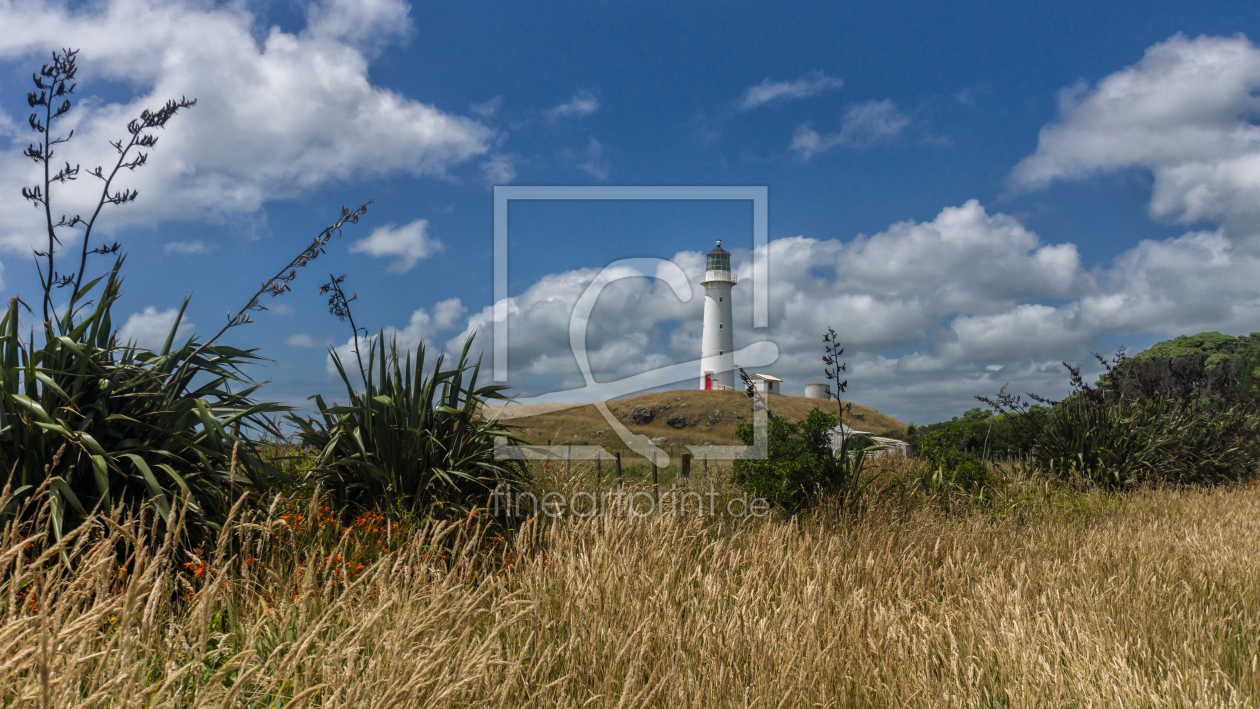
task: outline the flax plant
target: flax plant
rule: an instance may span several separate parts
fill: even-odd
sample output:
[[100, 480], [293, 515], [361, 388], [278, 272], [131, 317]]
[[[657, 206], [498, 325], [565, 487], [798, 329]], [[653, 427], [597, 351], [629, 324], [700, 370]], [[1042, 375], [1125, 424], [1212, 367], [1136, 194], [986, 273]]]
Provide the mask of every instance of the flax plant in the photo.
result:
[[[195, 99], [170, 100], [156, 110], [145, 110], [125, 126], [128, 136], [111, 143], [118, 155], [115, 165], [86, 171], [103, 184], [92, 213], [56, 219], [54, 193], [80, 176], [78, 164], [55, 169], [52, 160], [74, 134], [57, 135], [52, 128], [69, 113], [77, 75], [77, 50], [63, 50], [32, 76], [35, 88], [26, 99], [33, 110], [28, 122], [40, 138], [23, 153], [43, 169], [40, 182], [21, 189], [23, 197], [44, 212], [47, 247], [35, 252], [41, 287], [43, 323], [22, 336], [21, 309], [31, 310], [18, 296], [11, 299], [0, 323], [0, 473], [12, 487], [9, 499], [0, 506], [0, 521], [30, 510], [21, 500], [46, 489], [51, 540], [62, 540], [95, 510], [108, 514], [121, 507], [151, 504], [164, 525], [172, 524], [176, 496], [187, 509], [182, 543], [201, 544], [224, 520], [230, 498], [242, 491], [260, 491], [287, 477], [262, 458], [251, 436], [280, 434], [265, 416], [287, 411], [287, 407], [252, 400], [259, 388], [242, 369], [263, 359], [255, 350], [242, 350], [217, 342], [228, 329], [250, 322], [250, 312], [266, 309], [260, 298], [284, 294], [299, 270], [320, 255], [346, 224], [356, 223], [368, 206], [342, 210], [340, 219], [320, 233], [301, 253], [271, 278], [208, 340], [177, 335], [188, 301], [184, 300], [162, 346], [155, 352], [120, 339], [111, 312], [121, 298], [123, 262], [119, 243], [91, 248], [92, 233], [105, 206], [124, 206], [137, 200], [138, 191], [117, 185], [119, 177], [146, 165], [162, 131], [177, 114], [196, 105]], [[66, 231], [79, 227], [83, 231], [77, 271], [63, 273], [57, 269], [57, 255]], [[88, 255], [117, 255], [107, 275], [84, 282]], [[64, 305], [55, 308], [53, 294], [68, 286], [70, 296]]]
[[479, 384], [480, 362], [469, 361], [473, 338], [468, 339], [454, 366], [446, 368], [446, 353], [439, 354], [427, 371], [426, 346], [421, 342], [414, 353], [401, 354], [392, 340], [386, 351], [383, 334], [369, 343], [362, 390], [358, 388], [334, 349], [330, 355], [345, 387], [347, 404], [330, 406], [320, 395], [314, 396], [318, 417], [290, 416], [302, 445], [318, 450], [310, 476], [340, 502], [365, 507], [380, 507], [434, 512], [483, 503], [500, 483], [520, 482], [525, 469], [513, 461], [497, 461], [493, 455], [496, 436], [515, 443], [517, 436], [500, 423], [498, 416], [485, 417], [481, 411], [486, 403], [506, 400], [505, 386]]
[[[89, 282], [68, 304], [55, 326], [60, 334], [41, 343], [22, 338], [20, 301], [14, 297], [0, 322], [0, 465], [9, 475], [14, 502], [47, 484], [49, 492], [49, 523], [57, 540], [97, 507], [108, 514], [115, 506], [143, 500], [153, 504], [164, 522], [170, 521], [174, 497], [185, 498], [195, 531], [201, 524], [215, 529], [226, 511], [228, 490], [263, 487], [275, 470], [260, 459], [253, 443], [239, 434], [269, 428], [262, 414], [282, 408], [251, 400], [258, 387], [241, 374], [241, 367], [262, 358], [255, 353], [224, 346], [202, 347], [193, 337], [181, 342], [175, 338], [187, 301], [181, 307], [162, 347], [154, 352], [118, 342], [109, 314], [121, 294], [123, 257], [106, 277]], [[100, 286], [96, 303], [82, 303]], [[72, 317], [81, 308], [91, 308], [82, 318]], [[12, 513], [16, 507], [8, 505], [0, 513]]]

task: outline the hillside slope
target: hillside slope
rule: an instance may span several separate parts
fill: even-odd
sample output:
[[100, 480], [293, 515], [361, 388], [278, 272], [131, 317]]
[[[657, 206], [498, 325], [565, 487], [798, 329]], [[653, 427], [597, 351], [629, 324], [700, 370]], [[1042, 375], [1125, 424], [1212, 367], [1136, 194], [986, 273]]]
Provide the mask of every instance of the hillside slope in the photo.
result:
[[[609, 402], [609, 410], [632, 432], [654, 438], [665, 437], [664, 447], [704, 444], [735, 445], [740, 443], [735, 433], [737, 425], [751, 418], [752, 403], [743, 392], [728, 391], [675, 390], [666, 392], [655, 392]], [[545, 411], [546, 407], [508, 406], [505, 411], [507, 424], [515, 427], [531, 444], [543, 444], [603, 445], [611, 451], [627, 449], [594, 404], [583, 404], [561, 411]], [[837, 409], [837, 402], [773, 394], [767, 398], [771, 413], [798, 422], [816, 407], [833, 414]], [[906, 424], [872, 409], [854, 404], [845, 422], [854, 429], [879, 435], [904, 432]], [[643, 425], [632, 424], [627, 418], [636, 406], [647, 406], [653, 413], [653, 420]], [[667, 423], [672, 418], [679, 424], [678, 416], [686, 420], [680, 429]]]

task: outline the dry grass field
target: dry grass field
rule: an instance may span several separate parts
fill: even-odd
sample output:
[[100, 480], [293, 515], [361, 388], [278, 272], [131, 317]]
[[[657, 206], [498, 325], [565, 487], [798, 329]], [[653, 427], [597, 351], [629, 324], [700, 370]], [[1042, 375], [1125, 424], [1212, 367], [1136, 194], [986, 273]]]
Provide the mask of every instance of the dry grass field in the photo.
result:
[[[56, 563], [56, 546], [36, 556], [20, 529], [5, 528], [0, 563], [5, 621], [0, 628], [0, 694], [4, 706], [57, 707], [788, 707], [1211, 707], [1260, 705], [1260, 488], [1112, 493], [1054, 488], [1019, 476], [984, 501], [875, 494], [857, 516], [826, 507], [811, 519], [674, 517], [533, 520], [517, 530], [514, 542], [471, 517], [460, 523], [413, 523], [367, 515], [345, 526], [314, 505], [300, 509], [277, 502], [267, 514], [231, 523], [209, 559], [172, 558], [169, 551], [143, 552], [149, 527], [134, 520], [105, 521], [70, 542], [82, 553], [72, 570]], [[122, 565], [113, 552], [130, 549]]]
[[[739, 445], [735, 432], [738, 424], [751, 418], [752, 402], [742, 391], [675, 390], [651, 393], [609, 402], [609, 408], [632, 432], [653, 438], [662, 437], [679, 446], [703, 444], [722, 445]], [[586, 404], [574, 408], [539, 414], [529, 408], [508, 406], [506, 423], [516, 426], [529, 443], [540, 445], [544, 444], [603, 445], [611, 451], [627, 449], [594, 405]], [[838, 410], [836, 402], [773, 394], [767, 397], [770, 411], [791, 421], [800, 421], [815, 407], [834, 414]], [[851, 416], [845, 416], [845, 423], [856, 429], [879, 435], [904, 433], [906, 424], [872, 409], [854, 404]], [[636, 405], [648, 406], [655, 413], [654, 419], [646, 425], [632, 425], [626, 419]], [[688, 425], [680, 429], [670, 426], [666, 420], [677, 415], [686, 418]]]

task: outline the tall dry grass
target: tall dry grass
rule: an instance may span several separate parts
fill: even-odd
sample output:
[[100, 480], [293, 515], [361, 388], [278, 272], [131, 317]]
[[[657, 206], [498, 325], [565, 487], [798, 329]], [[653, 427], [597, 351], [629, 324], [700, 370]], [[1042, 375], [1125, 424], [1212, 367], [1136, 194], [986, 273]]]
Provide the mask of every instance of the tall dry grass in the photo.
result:
[[[0, 693], [6, 706], [65, 707], [770, 706], [1254, 706], [1260, 703], [1260, 490], [1146, 491], [1120, 496], [1028, 486], [1022, 504], [994, 513], [994, 506], [873, 505], [857, 516], [823, 514], [813, 521], [674, 518], [531, 521], [511, 546], [474, 521], [407, 524], [370, 516], [344, 528], [313, 506], [297, 511], [276, 505], [253, 519], [239, 509], [210, 559], [174, 558], [171, 545], [146, 542], [155, 528], [136, 517], [103, 520], [33, 557], [43, 540], [10, 523], [0, 546], [5, 620], [0, 632]], [[55, 562], [62, 549], [78, 554], [73, 570]]]

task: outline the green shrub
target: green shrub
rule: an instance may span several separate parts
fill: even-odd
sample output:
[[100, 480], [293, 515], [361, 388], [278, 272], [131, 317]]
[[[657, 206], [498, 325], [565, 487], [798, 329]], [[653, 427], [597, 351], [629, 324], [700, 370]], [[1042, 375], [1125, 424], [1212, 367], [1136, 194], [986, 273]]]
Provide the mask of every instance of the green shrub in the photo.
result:
[[1064, 363], [1070, 373], [1071, 394], [1059, 403], [1029, 394], [1035, 400], [1051, 404], [1051, 409], [1036, 411], [1004, 388], [994, 400], [977, 397], [1036, 435], [1032, 455], [1041, 470], [1052, 477], [1090, 480], [1107, 486], [1128, 486], [1142, 483], [1209, 484], [1239, 480], [1253, 475], [1260, 458], [1260, 416], [1255, 393], [1236, 369], [1234, 360], [1211, 363], [1211, 356], [1128, 359], [1122, 347], [1111, 361], [1095, 354], [1104, 369], [1097, 388], [1086, 383], [1080, 368]]
[[503, 385], [479, 385], [480, 362], [469, 364], [469, 353], [473, 340], [470, 336], [454, 368], [444, 369], [445, 353], [438, 356], [427, 374], [425, 344], [418, 345], [413, 362], [411, 352], [401, 358], [394, 345], [378, 357], [377, 346], [384, 338], [370, 344], [363, 391], [355, 387], [335, 351], [331, 355], [346, 389], [348, 405], [329, 405], [317, 395], [318, 418], [289, 417], [299, 428], [300, 443], [318, 451], [309, 477], [342, 503], [369, 508], [380, 507], [437, 513], [443, 508], [483, 504], [489, 493], [501, 483], [520, 483], [526, 470], [516, 461], [495, 461], [494, 452], [495, 437], [520, 440], [494, 417], [483, 417], [482, 404], [506, 399]]
[[1205, 402], [1179, 402], [1159, 396], [1135, 401], [1096, 401], [1079, 395], [1063, 402], [1052, 412], [1036, 448], [1036, 459], [1044, 471], [1059, 478], [1079, 476], [1104, 485], [1127, 486], [1139, 483], [1166, 482], [1181, 484], [1208, 484], [1239, 480], [1251, 475], [1260, 456], [1260, 422], [1251, 406], [1237, 405], [1219, 410]]
[[[819, 493], [853, 491], [861, 484], [861, 473], [868, 448], [857, 444], [853, 439], [846, 440], [839, 454], [833, 454], [830, 432], [838, 422], [837, 417], [815, 408], [800, 423], [791, 423], [781, 417], [773, 416], [768, 419], [768, 447], [766, 460], [737, 460], [733, 466], [732, 481], [751, 494], [793, 512], [806, 508], [814, 501]], [[737, 434], [746, 446], [753, 444], [753, 426], [746, 421], [738, 426]]]
[[968, 444], [975, 433], [965, 426], [948, 426], [930, 430], [919, 436], [915, 445], [915, 455], [926, 462], [929, 474], [942, 484], [953, 484], [968, 490], [973, 490], [985, 484], [991, 476], [989, 468], [977, 453], [968, 449]]
[[989, 416], [985, 409], [975, 408], [952, 420], [916, 428], [907, 432], [907, 441], [915, 446], [916, 456], [923, 457], [918, 448], [930, 433], [942, 431], [953, 447], [982, 459], [1001, 459], [1026, 456], [1031, 453], [1048, 408], [1033, 406], [1027, 416], [1021, 418], [1008, 414]]

